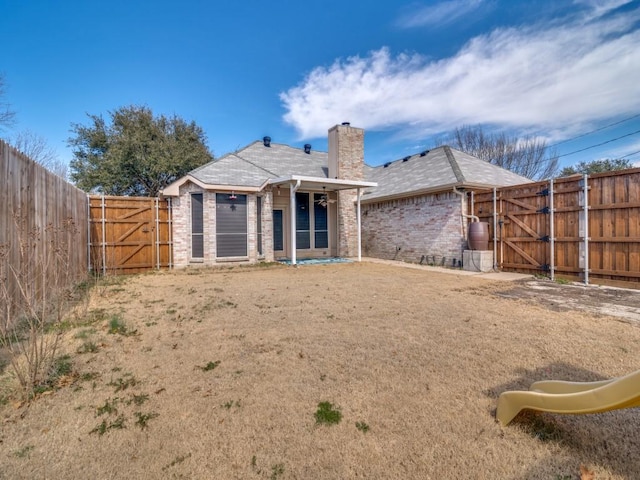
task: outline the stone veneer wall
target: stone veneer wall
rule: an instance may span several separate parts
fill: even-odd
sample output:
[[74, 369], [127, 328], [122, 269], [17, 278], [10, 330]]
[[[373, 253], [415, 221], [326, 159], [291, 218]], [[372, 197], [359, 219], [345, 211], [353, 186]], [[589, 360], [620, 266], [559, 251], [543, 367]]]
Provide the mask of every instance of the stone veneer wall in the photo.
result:
[[462, 261], [463, 251], [467, 245], [466, 236], [468, 220], [462, 217], [465, 200], [452, 192], [446, 193], [425, 195], [362, 205], [362, 233], [363, 255], [377, 258], [398, 260], [410, 262], [420, 262], [422, 256], [429, 256], [428, 263], [441, 264], [444, 258], [445, 265], [451, 266], [454, 259]]
[[[217, 192], [206, 191], [194, 184], [188, 183], [180, 187], [179, 197], [172, 199], [173, 233], [173, 264], [177, 267], [202, 264], [210, 265], [229, 261], [216, 259], [216, 231], [215, 227], [216, 215], [216, 207], [215, 196]], [[272, 195], [271, 191], [264, 191], [262, 209], [263, 255], [259, 256], [257, 250], [257, 217], [256, 194], [247, 194], [248, 242], [247, 257], [246, 261], [253, 263], [263, 259], [267, 261], [273, 261]], [[204, 259], [191, 259], [191, 193], [203, 193]]]
[[[359, 181], [364, 180], [364, 130], [346, 125], [337, 125], [329, 130], [329, 177]], [[356, 196], [356, 189], [338, 191], [337, 214], [338, 236], [338, 256], [347, 257], [356, 256], [358, 251], [357, 237]]]
[[267, 187], [263, 193], [262, 198], [262, 221], [263, 253], [263, 257], [259, 259], [269, 262], [274, 262], [273, 239], [273, 196], [272, 187]]

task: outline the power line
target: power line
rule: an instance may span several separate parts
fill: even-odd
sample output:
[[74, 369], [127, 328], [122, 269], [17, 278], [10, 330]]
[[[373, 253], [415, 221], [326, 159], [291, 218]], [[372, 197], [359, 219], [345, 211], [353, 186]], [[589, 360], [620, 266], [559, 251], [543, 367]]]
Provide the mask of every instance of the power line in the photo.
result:
[[568, 153], [556, 156], [559, 158], [567, 156], [594, 148], [600, 146], [613, 142], [617, 140], [631, 136], [640, 133], [640, 130], [637, 130], [637, 131], [614, 138], [601, 143], [597, 144], [578, 150]]
[[636, 154], [640, 153], [640, 150], [633, 152], [620, 157], [617, 158], [624, 158], [632, 156]]
[[548, 146], [549, 148], [575, 140], [592, 134], [622, 123], [626, 122], [633, 119], [640, 117], [640, 113], [635, 115], [619, 121], [599, 128], [585, 133], [553, 144]]

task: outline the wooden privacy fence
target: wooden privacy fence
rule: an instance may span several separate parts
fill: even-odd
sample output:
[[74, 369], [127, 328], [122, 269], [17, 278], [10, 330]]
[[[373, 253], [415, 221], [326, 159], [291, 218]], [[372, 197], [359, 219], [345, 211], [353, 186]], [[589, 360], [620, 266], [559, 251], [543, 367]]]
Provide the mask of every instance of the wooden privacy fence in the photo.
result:
[[32, 307], [42, 309], [42, 298], [50, 298], [52, 290], [60, 291], [69, 287], [86, 276], [88, 262], [86, 245], [88, 241], [87, 194], [49, 171], [0, 139], [0, 178], [2, 182], [0, 190], [0, 283], [0, 329], [27, 303]]
[[557, 275], [572, 279], [579, 279], [585, 282], [636, 288], [640, 288], [640, 168], [585, 176], [575, 176], [497, 189], [493, 191], [474, 192], [474, 214], [489, 223], [491, 241], [490, 248], [494, 248], [496, 266], [505, 271], [548, 274], [553, 278]]
[[90, 196], [89, 201], [90, 243], [89, 244], [91, 267], [93, 271], [104, 274], [120, 274], [135, 273], [172, 266], [171, 217], [170, 202], [156, 198], [138, 197]]

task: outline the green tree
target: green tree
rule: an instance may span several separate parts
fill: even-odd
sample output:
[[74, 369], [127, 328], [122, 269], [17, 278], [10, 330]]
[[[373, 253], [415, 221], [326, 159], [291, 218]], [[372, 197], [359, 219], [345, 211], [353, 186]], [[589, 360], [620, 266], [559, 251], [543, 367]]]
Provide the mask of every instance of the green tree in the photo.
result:
[[560, 171], [560, 176], [569, 176], [577, 174], [591, 174], [628, 169], [633, 168], [633, 164], [627, 159], [618, 158], [620, 159], [606, 159], [587, 161], [582, 161], [572, 166], [565, 167]]
[[178, 116], [167, 117], [163, 116], [155, 117], [148, 107], [132, 105], [109, 112], [110, 120], [108, 124], [101, 115], [88, 115], [91, 125], [72, 124], [72, 132], [76, 134], [67, 141], [73, 149], [73, 158], [70, 163], [71, 178], [80, 189], [111, 195], [138, 196], [157, 196], [162, 189], [191, 170], [212, 160], [213, 156], [206, 145], [206, 136], [203, 130], [193, 122], [188, 123]]
[[481, 126], [464, 126], [458, 128], [442, 143], [449, 142], [451, 146], [486, 161], [531, 179], [540, 180], [553, 177], [558, 172], [558, 157], [555, 151], [549, 150], [545, 141], [534, 137], [525, 137], [509, 136], [504, 133], [485, 133]]

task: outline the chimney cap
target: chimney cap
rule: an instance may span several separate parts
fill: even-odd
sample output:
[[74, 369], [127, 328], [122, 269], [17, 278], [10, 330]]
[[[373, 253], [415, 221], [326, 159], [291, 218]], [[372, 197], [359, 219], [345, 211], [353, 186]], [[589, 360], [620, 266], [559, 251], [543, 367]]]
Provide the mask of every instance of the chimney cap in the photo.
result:
[[305, 144], [304, 147], [304, 151], [306, 154], [310, 154], [311, 150], [311, 144]]
[[271, 137], [269, 136], [264, 136], [263, 139], [263, 143], [265, 147], [270, 147], [271, 145]]

